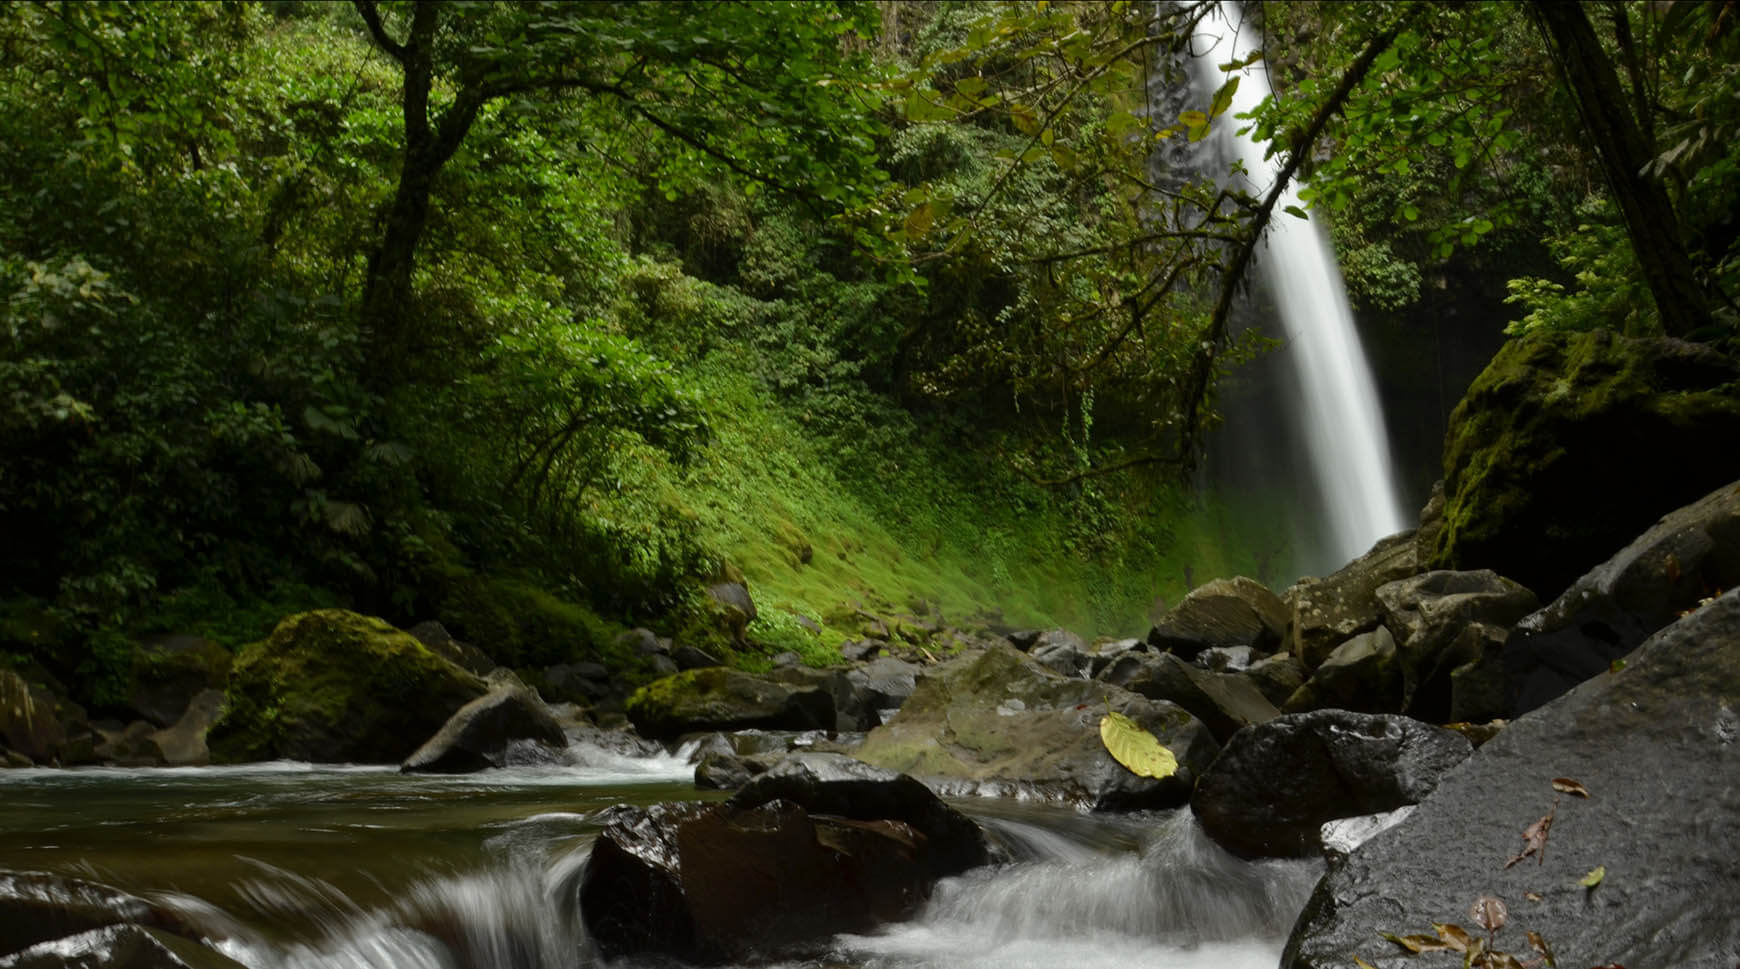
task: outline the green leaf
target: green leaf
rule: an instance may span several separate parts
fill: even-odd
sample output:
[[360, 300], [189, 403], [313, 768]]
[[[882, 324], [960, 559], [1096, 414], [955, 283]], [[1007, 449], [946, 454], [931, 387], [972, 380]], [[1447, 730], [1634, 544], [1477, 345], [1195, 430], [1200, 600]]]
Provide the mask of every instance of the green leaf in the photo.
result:
[[1138, 776], [1163, 778], [1173, 775], [1178, 767], [1176, 757], [1149, 732], [1124, 715], [1116, 712], [1109, 712], [1100, 720], [1100, 733], [1103, 744], [1114, 759]]
[[1215, 117], [1225, 112], [1230, 106], [1241, 80], [1240, 76], [1235, 75], [1231, 77], [1217, 90], [1212, 99], [1209, 113], [1209, 117]]
[[1295, 205], [1286, 205], [1283, 210], [1286, 213], [1302, 220], [1309, 219], [1306, 211]]
[[1586, 888], [1592, 889], [1601, 883], [1605, 876], [1605, 865], [1595, 867], [1580, 880], [1578, 884]]

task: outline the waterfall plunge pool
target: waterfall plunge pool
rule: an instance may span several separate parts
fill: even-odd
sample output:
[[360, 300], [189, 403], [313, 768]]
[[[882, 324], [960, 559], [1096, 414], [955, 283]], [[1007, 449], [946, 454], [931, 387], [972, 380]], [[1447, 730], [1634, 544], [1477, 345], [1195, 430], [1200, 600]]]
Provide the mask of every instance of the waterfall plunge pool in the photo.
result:
[[[552, 969], [603, 965], [632, 969], [656, 963], [603, 962], [589, 951], [574, 900], [599, 813], [611, 805], [718, 797], [695, 789], [685, 756], [632, 759], [571, 748], [567, 764], [458, 775], [402, 775], [391, 769], [279, 763], [226, 768], [15, 770], [0, 776], [0, 869], [45, 871], [97, 881], [162, 902], [182, 913], [227, 955], [251, 969]], [[792, 969], [1270, 969], [1322, 866], [1312, 862], [1244, 862], [1203, 837], [1187, 811], [1117, 816], [1085, 815], [1063, 806], [990, 799], [954, 800], [1005, 844], [1016, 861], [943, 881], [919, 917], [869, 936], [838, 936], [824, 959], [779, 966]]]

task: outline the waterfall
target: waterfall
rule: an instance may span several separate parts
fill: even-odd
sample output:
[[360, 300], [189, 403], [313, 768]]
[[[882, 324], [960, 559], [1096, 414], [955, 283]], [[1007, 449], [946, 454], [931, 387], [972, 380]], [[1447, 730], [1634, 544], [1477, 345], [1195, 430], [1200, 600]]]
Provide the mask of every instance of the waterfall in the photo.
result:
[[[1341, 275], [1324, 228], [1314, 219], [1305, 221], [1284, 213], [1286, 206], [1300, 206], [1296, 180], [1279, 200], [1254, 266], [1277, 306], [1284, 345], [1279, 352], [1297, 377], [1298, 398], [1277, 417], [1290, 423], [1305, 452], [1323, 508], [1325, 547], [1303, 559], [1323, 571], [1333, 570], [1365, 551], [1378, 539], [1407, 527], [1393, 480], [1388, 442], [1374, 382], [1356, 331]], [[1259, 30], [1244, 26], [1239, 2], [1223, 2], [1202, 23], [1190, 63], [1193, 85], [1203, 101], [1227, 79], [1217, 64], [1242, 60], [1261, 43]], [[1235, 134], [1234, 116], [1253, 110], [1271, 91], [1264, 61], [1246, 68], [1230, 109], [1215, 122], [1214, 144], [1226, 161], [1241, 160], [1258, 195], [1268, 192], [1284, 159], [1264, 157], [1268, 145]]]

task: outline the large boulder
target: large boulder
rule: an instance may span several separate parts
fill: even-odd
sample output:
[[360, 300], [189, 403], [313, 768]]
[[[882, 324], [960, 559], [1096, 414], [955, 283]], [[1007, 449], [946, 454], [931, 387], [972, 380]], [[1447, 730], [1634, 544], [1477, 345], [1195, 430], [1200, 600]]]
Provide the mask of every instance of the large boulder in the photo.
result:
[[[922, 676], [914, 693], [892, 720], [870, 732], [856, 755], [864, 761], [963, 789], [1028, 786], [1102, 810], [1176, 806], [1187, 800], [1191, 786], [1219, 749], [1210, 731], [1180, 706], [1166, 701], [1153, 701], [1111, 684], [1060, 675], [1008, 646], [996, 645], [957, 657]], [[1110, 705], [1156, 735], [1177, 757], [1181, 768], [1171, 778], [1139, 778], [1110, 757], [1099, 737], [1098, 723]]]
[[1131, 652], [1119, 657], [1101, 673], [1101, 679], [1153, 700], [1169, 701], [1183, 708], [1202, 722], [1223, 743], [1242, 727], [1272, 719], [1281, 713], [1262, 693], [1255, 681], [1240, 673], [1213, 672], [1193, 665], [1170, 653]]
[[680, 672], [649, 683], [630, 696], [625, 710], [631, 722], [644, 736], [664, 740], [673, 739], [685, 733], [752, 728], [779, 730], [837, 729], [834, 688], [830, 682], [783, 682], [777, 678], [721, 667], [709, 667]]
[[280, 622], [265, 641], [247, 646], [239, 653], [232, 673], [229, 704], [208, 738], [214, 759], [227, 762], [284, 759], [324, 762], [399, 763], [433, 733], [458, 709], [487, 691], [485, 681], [430, 651], [412, 637], [379, 619], [341, 610], [320, 610], [293, 615]]
[[462, 706], [440, 729], [400, 766], [405, 773], [464, 773], [507, 764], [510, 746], [517, 742], [536, 744], [553, 751], [566, 747], [566, 735], [554, 715], [535, 692], [516, 680], [502, 682], [486, 694]]
[[[1495, 948], [1512, 953], [1529, 953], [1525, 933], [1536, 932], [1554, 949], [1559, 966], [1672, 966], [1676, 969], [1730, 969], [1740, 961], [1740, 920], [1733, 917], [1740, 886], [1740, 725], [1740, 591], [1732, 591], [1663, 630], [1630, 655], [1623, 669], [1602, 674], [1516, 721], [1447, 775], [1407, 820], [1364, 844], [1323, 880], [1296, 926], [1282, 963], [1286, 969], [1341, 969], [1358, 956], [1383, 969], [1456, 965], [1460, 957], [1409, 958], [1379, 934], [1431, 933], [1432, 922], [1454, 922], [1480, 936], [1466, 913], [1477, 896], [1493, 895], [1508, 905], [1510, 920], [1496, 933]], [[1549, 816], [1542, 853], [1507, 864], [1528, 846], [1527, 834]], [[1556, 778], [1575, 780], [1589, 793], [1587, 799], [1554, 791]], [[1597, 868], [1603, 876], [1593, 887], [1582, 883]]]
[[1327, 821], [1387, 811], [1425, 799], [1446, 770], [1468, 757], [1473, 747], [1462, 735], [1400, 716], [1359, 714], [1335, 709], [1285, 716], [1237, 733], [1198, 783], [1190, 805], [1207, 833], [1223, 846], [1244, 857], [1307, 857], [1320, 851], [1320, 830]]
[[1648, 527], [1657, 517], [1740, 477], [1740, 361], [1708, 346], [1667, 338], [1634, 338], [1596, 331], [1580, 333], [1539, 332], [1508, 342], [1476, 380], [1452, 416], [1445, 449], [1446, 514], [1431, 564], [1445, 568], [1489, 568], [1519, 581], [1545, 599], [1555, 597], [1592, 566]]
[[[1442, 723], [1450, 718], [1453, 672], [1486, 658], [1488, 644], [1495, 638], [1502, 647], [1506, 630], [1538, 607], [1536, 596], [1523, 586], [1488, 570], [1462, 572], [1438, 570], [1387, 583], [1374, 591], [1386, 624], [1394, 636], [1403, 684], [1401, 711], [1419, 719]], [[1496, 635], [1467, 635], [1469, 628], [1478, 624]], [[1494, 704], [1502, 702], [1502, 695], [1493, 697]]]
[[911, 778], [813, 754], [762, 776], [724, 804], [664, 804], [647, 808], [620, 806], [607, 812], [579, 888], [580, 906], [590, 936], [607, 957], [656, 954], [694, 963], [712, 963], [815, 953], [830, 937], [842, 932], [864, 932], [914, 914], [938, 879], [989, 861], [982, 832]]
[[1383, 621], [1375, 591], [1384, 584], [1418, 574], [1422, 570], [1412, 532], [1403, 532], [1380, 540], [1362, 556], [1327, 577], [1303, 579], [1285, 592], [1283, 598], [1291, 612], [1285, 648], [1309, 669], [1316, 669], [1336, 647], [1355, 636], [1375, 629]]
[[1226, 646], [1247, 646], [1262, 652], [1272, 652], [1279, 646], [1288, 621], [1288, 610], [1282, 600], [1266, 587], [1252, 579], [1241, 577], [1213, 580], [1190, 591], [1178, 605], [1159, 619], [1148, 634], [1147, 643], [1154, 648], [1170, 652], [1188, 659], [1207, 648]]
[[1550, 605], [1520, 621], [1503, 655], [1512, 716], [1530, 711], [1600, 672], [1703, 599], [1725, 589], [1740, 587], [1740, 481], [1723, 486], [1692, 504], [1668, 514], [1630, 544], [1579, 579]]

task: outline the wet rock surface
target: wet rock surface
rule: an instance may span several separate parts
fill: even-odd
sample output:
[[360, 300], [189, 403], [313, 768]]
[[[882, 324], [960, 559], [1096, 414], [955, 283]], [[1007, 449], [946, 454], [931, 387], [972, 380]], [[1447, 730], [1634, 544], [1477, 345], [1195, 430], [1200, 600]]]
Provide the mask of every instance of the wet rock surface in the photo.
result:
[[1287, 715], [1241, 731], [1231, 739], [1197, 786], [1190, 805], [1205, 829], [1217, 842], [1243, 857], [1305, 857], [1319, 852], [1321, 827], [1332, 820], [1382, 812], [1422, 801], [1434, 788], [1444, 772], [1470, 755], [1472, 745], [1458, 733], [1395, 715], [1368, 715], [1336, 710]]
[[989, 858], [981, 831], [914, 780], [834, 755], [796, 755], [722, 804], [663, 804], [647, 808], [620, 806], [608, 811], [579, 888], [582, 913], [592, 938], [605, 955], [658, 954], [702, 964], [812, 953], [838, 932], [860, 932], [913, 915], [937, 879], [985, 863]]
[[[1740, 709], [1740, 592], [1729, 592], [1654, 636], [1629, 656], [1623, 670], [1601, 674], [1509, 726], [1444, 778], [1408, 819], [1356, 849], [1344, 866], [1324, 878], [1296, 927], [1283, 960], [1284, 969], [1344, 968], [1356, 955], [1381, 968], [1454, 965], [1461, 960], [1404, 959], [1379, 933], [1430, 932], [1433, 921], [1468, 925], [1468, 906], [1482, 893], [1504, 900], [1511, 916], [1496, 938], [1497, 949], [1528, 953], [1527, 932], [1536, 931], [1553, 947], [1559, 965], [1673, 966], [1677, 969], [1731, 969], [1740, 959], [1740, 920], [1734, 919], [1734, 899], [1740, 898], [1740, 796]], [[1550, 813], [1553, 818], [1543, 856], [1505, 864], [1525, 848], [1524, 831]], [[1554, 778], [1573, 778], [1589, 791], [1588, 799], [1555, 792]], [[1579, 882], [1599, 865], [1606, 874], [1593, 889]]]
[[1519, 622], [1503, 656], [1511, 715], [1526, 713], [1597, 674], [1706, 597], [1740, 585], [1740, 481], [1722, 487], [1694, 503], [1667, 515], [1612, 557], [1581, 577], [1553, 602]]
[[552, 713], [535, 692], [516, 680], [500, 682], [487, 694], [463, 706], [426, 742], [400, 765], [406, 773], [463, 773], [503, 766], [507, 762], [509, 747], [516, 742], [535, 743], [553, 751], [561, 750], [568, 743], [563, 730]]

